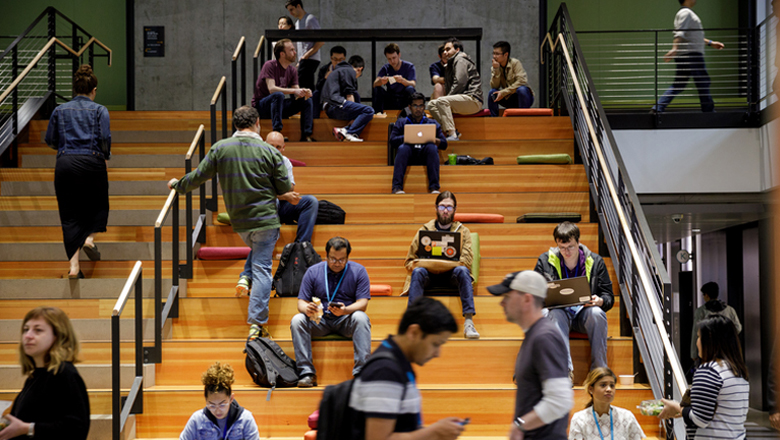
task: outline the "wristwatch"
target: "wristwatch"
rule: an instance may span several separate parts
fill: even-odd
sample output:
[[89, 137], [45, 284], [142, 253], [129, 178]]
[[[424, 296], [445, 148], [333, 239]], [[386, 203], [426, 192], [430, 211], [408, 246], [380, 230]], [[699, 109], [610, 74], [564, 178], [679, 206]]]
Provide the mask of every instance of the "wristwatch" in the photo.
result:
[[518, 417], [517, 417], [514, 422], [514, 424], [521, 432], [526, 433], [525, 424], [526, 423], [522, 418]]
[[28, 437], [34, 437], [35, 432], [34, 428], [35, 426], [35, 422], [31, 423], [30, 422], [27, 434]]

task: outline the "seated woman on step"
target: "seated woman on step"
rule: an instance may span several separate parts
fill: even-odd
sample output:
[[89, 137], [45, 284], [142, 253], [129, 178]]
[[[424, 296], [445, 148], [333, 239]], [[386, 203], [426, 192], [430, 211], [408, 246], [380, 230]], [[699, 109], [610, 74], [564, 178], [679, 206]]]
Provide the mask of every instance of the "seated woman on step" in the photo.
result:
[[252, 413], [239, 405], [232, 392], [232, 385], [234, 381], [234, 371], [230, 365], [216, 362], [202, 375], [206, 407], [193, 413], [180, 436], [180, 440], [259, 440], [258, 429]]
[[0, 440], [19, 438], [78, 440], [86, 440], [90, 425], [90, 404], [85, 384], [73, 363], [78, 361], [79, 343], [68, 316], [60, 309], [52, 307], [39, 307], [29, 311], [22, 322], [19, 356], [23, 375], [27, 376], [23, 388], [14, 401], [10, 414], [6, 416], [10, 424], [0, 432]]
[[622, 408], [610, 406], [615, 397], [616, 383], [616, 376], [609, 368], [599, 367], [592, 370], [586, 378], [584, 385], [591, 399], [584, 409], [574, 414], [570, 423], [569, 440], [601, 440], [605, 439], [624, 440], [640, 440], [646, 437], [631, 411]]

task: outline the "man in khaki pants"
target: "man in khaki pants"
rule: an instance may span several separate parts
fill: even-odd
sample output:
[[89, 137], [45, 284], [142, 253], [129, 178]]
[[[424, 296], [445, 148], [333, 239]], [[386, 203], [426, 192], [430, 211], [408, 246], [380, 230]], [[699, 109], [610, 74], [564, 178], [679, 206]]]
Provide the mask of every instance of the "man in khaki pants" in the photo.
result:
[[483, 100], [481, 86], [481, 80], [478, 67], [468, 55], [462, 51], [463, 47], [460, 41], [455, 38], [449, 38], [445, 44], [444, 51], [448, 60], [445, 72], [445, 85], [446, 95], [430, 101], [427, 108], [435, 120], [439, 122], [448, 141], [459, 141], [460, 134], [456, 130], [452, 114], [473, 114], [479, 112], [482, 108]]

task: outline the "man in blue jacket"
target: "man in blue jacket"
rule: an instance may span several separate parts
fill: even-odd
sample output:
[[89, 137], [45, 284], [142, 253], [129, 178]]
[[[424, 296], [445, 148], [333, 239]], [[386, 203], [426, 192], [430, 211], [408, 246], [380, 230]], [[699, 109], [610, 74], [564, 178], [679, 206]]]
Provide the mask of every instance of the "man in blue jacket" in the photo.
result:
[[356, 102], [355, 97], [358, 86], [357, 78], [361, 77], [365, 62], [361, 56], [353, 55], [348, 62], [340, 62], [326, 80], [322, 90], [321, 99], [323, 103], [323, 108], [329, 118], [350, 121], [354, 122], [342, 128], [334, 127], [333, 134], [339, 141], [362, 142], [360, 135], [365, 127], [373, 118], [374, 112], [373, 108]]
[[[446, 150], [448, 143], [438, 122], [425, 116], [425, 96], [417, 91], [411, 97], [411, 116], [398, 118], [392, 129], [390, 136], [390, 142], [393, 147], [397, 147], [397, 152], [394, 164], [392, 187], [392, 194], [403, 194], [404, 176], [409, 162], [417, 158], [425, 159], [427, 171], [429, 192], [437, 194], [440, 192], [439, 178], [440, 164], [438, 150]], [[406, 124], [431, 124], [436, 126], [436, 137], [433, 142], [422, 144], [409, 144], [404, 141], [404, 128]]]

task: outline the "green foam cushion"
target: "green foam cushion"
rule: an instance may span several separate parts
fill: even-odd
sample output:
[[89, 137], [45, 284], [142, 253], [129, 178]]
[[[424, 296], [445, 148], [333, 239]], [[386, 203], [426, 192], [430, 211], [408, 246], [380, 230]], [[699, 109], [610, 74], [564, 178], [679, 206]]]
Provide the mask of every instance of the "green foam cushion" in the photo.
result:
[[517, 157], [517, 163], [521, 165], [524, 164], [569, 164], [573, 163], [572, 158], [567, 154], [541, 154], [537, 155], [522, 155]]
[[217, 216], [217, 221], [224, 224], [231, 225], [231, 221], [229, 216], [228, 213], [219, 213]]
[[478, 233], [471, 233], [473, 257], [471, 273], [474, 280], [475, 285], [478, 281], [479, 277], [481, 256], [480, 253], [480, 239]]

